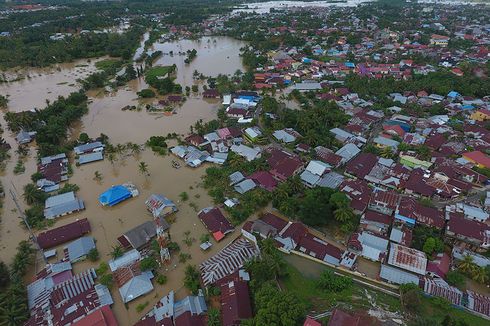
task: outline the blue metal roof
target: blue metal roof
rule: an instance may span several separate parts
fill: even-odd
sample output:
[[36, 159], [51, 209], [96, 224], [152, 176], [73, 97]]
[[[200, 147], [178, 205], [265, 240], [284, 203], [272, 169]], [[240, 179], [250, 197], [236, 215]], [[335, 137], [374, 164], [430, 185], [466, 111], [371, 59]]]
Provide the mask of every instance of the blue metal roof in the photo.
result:
[[131, 197], [132, 197], [132, 195], [130, 191], [125, 187], [121, 185], [117, 185], [110, 188], [99, 196], [99, 201], [102, 205], [113, 206]]

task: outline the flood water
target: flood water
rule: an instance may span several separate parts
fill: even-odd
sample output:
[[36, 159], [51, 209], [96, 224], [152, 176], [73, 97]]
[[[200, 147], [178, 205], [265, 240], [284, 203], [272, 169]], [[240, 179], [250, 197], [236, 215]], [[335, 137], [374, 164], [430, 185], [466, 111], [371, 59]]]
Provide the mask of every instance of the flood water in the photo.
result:
[[[175, 222], [171, 224], [170, 235], [181, 247], [181, 252], [191, 254], [192, 259], [184, 264], [179, 262], [177, 255], [173, 258], [172, 263], [161, 270], [168, 276], [168, 283], [161, 287], [154, 282], [155, 291], [130, 303], [126, 309], [115, 286], [111, 291], [115, 303], [113, 307], [120, 325], [132, 325], [143, 315], [135, 310], [138, 304], [148, 302], [147, 310], [171, 290], [176, 290], [178, 298], [186, 296], [186, 290], [182, 289], [183, 271], [187, 264], [198, 264], [215, 253], [239, 234], [239, 229], [206, 252], [201, 252], [199, 238], [207, 232], [197, 217], [197, 210], [214, 204], [200, 184], [206, 166], [196, 169], [184, 167], [178, 169], [172, 168], [172, 156], [158, 156], [146, 149], [136, 156], [120, 157], [112, 164], [107, 160], [78, 167], [72, 164], [74, 173], [68, 182], [79, 185], [80, 190], [77, 194], [85, 203], [86, 209], [82, 212], [57, 219], [54, 228], [81, 218], [88, 218], [93, 229], [90, 235], [94, 237], [101, 257], [97, 264], [87, 261], [74, 264], [74, 271], [78, 273], [90, 267], [97, 267], [101, 261], [109, 260], [112, 249], [117, 243], [117, 237], [133, 227], [152, 219], [143, 203], [151, 193], [161, 193], [177, 203], [179, 210], [175, 215]], [[171, 133], [187, 134], [189, 127], [199, 119], [208, 120], [214, 119], [221, 104], [219, 100], [203, 100], [200, 94], [191, 95], [183, 104], [177, 107], [174, 115], [153, 114], [143, 111], [120, 111], [126, 105], [143, 105], [162, 98], [139, 101], [135, 92], [147, 87], [143, 79], [133, 81], [111, 94], [98, 90], [89, 92], [89, 113], [70, 130], [72, 138], [78, 136], [81, 131], [95, 138], [101, 133], [108, 135], [112, 144], [131, 142], [143, 145], [150, 136]], [[51, 101], [60, 96], [65, 96], [78, 89], [76, 79], [81, 78], [96, 70], [92, 62], [84, 61], [43, 70], [33, 70], [26, 73], [35, 77], [0, 85], [0, 94], [10, 94], [9, 111], [20, 111], [44, 107], [47, 99]], [[238, 69], [244, 70], [238, 50], [246, 44], [229, 38], [212, 37], [194, 41], [185, 40], [155, 45], [153, 49], [177, 52], [195, 48], [199, 53], [191, 64], [185, 65], [183, 56], [162, 55], [155, 65], [177, 65], [177, 82], [187, 85], [193, 84], [192, 75], [195, 69], [207, 75], [232, 74]], [[15, 204], [9, 194], [9, 189], [15, 193], [22, 208], [27, 208], [22, 198], [23, 186], [31, 182], [30, 177], [36, 170], [36, 151], [35, 144], [30, 145], [30, 154], [25, 160], [26, 172], [17, 176], [12, 173], [17, 161], [15, 135], [6, 130], [3, 136], [12, 147], [11, 156], [4, 171], [0, 176], [6, 191], [0, 227], [0, 239], [1, 261], [10, 262], [14, 255], [19, 241], [28, 239], [28, 233], [22, 225]], [[112, 208], [100, 207], [97, 196], [111, 186], [130, 181], [140, 189], [140, 196], [129, 200]], [[137, 170], [140, 160], [148, 164], [150, 176], [144, 176]], [[186, 230], [195, 241], [190, 248], [183, 241]], [[179, 202], [179, 194], [186, 191], [190, 198], [185, 202]], [[94, 180], [95, 170], [102, 174], [103, 179], [100, 183]], [[4, 112], [0, 112], [0, 123], [5, 129]], [[62, 255], [62, 245], [58, 250], [58, 258]]]

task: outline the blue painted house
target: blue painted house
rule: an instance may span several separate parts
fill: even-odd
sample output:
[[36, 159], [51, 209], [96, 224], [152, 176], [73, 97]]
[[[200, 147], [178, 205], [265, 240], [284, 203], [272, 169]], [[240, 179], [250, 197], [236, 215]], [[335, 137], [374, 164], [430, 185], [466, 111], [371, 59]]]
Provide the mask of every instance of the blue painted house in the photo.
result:
[[136, 196], [139, 194], [137, 189], [131, 185], [117, 185], [113, 186], [99, 196], [99, 201], [101, 205], [106, 206], [113, 206], [118, 204], [123, 201]]

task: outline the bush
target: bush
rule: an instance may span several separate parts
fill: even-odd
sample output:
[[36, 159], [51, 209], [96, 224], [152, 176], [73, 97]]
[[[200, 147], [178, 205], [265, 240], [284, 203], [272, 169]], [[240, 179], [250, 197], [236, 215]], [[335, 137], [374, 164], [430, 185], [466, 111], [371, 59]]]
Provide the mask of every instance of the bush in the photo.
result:
[[156, 260], [152, 257], [147, 257], [143, 259], [142, 259], [140, 263], [140, 267], [142, 271], [144, 271], [153, 270], [158, 268], [158, 264]]
[[98, 260], [99, 258], [99, 253], [97, 249], [95, 247], [88, 252], [87, 257], [90, 261], [94, 262]]
[[189, 195], [185, 192], [183, 192], [179, 194], [179, 198], [180, 197], [182, 201], [187, 201], [189, 199]]
[[163, 275], [161, 274], [157, 276], [156, 281], [159, 285], [163, 285], [167, 283], [167, 279], [168, 280], [166, 275]]
[[136, 306], [136, 311], [139, 313], [143, 311], [149, 304], [149, 303], [147, 300], [146, 302], [139, 304]]
[[324, 270], [320, 276], [317, 282], [317, 286], [322, 289], [329, 292], [339, 292], [347, 289], [352, 286], [352, 279], [348, 277], [335, 275], [332, 271], [328, 270]]
[[112, 274], [106, 274], [100, 277], [100, 283], [110, 289], [113, 285], [113, 278]]
[[109, 267], [109, 265], [105, 262], [101, 262], [99, 266], [96, 270], [96, 274], [99, 276], [103, 275], [108, 271]]
[[152, 98], [156, 95], [154, 91], [150, 89], [144, 89], [138, 92], [137, 91], [137, 95], [141, 98]]

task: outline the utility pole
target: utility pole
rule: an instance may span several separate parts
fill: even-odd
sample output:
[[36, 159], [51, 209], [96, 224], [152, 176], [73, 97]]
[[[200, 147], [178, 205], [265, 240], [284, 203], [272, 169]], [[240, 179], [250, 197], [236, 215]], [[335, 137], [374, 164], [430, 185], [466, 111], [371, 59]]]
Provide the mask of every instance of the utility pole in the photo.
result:
[[[37, 238], [34, 234], [27, 220], [27, 218], [23, 209], [21, 209], [20, 205], [17, 199], [15, 192], [11, 190], [13, 189], [9, 189], [9, 192], [15, 204], [20, 215], [30, 234], [30, 237], [37, 249], [41, 254], [46, 265], [48, 263], [47, 259], [44, 255], [43, 251], [40, 246], [37, 240]], [[14, 188], [15, 190], [15, 185]]]

